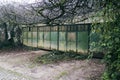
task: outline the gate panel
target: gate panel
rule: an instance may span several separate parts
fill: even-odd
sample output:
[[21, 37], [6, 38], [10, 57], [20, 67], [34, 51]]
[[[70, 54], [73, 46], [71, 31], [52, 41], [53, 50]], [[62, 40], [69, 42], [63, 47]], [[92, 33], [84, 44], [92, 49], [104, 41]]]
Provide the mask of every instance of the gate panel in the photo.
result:
[[66, 51], [66, 27], [64, 26], [60, 26], [59, 29], [59, 50]]
[[88, 50], [88, 31], [87, 30], [88, 26], [86, 25], [87, 26], [83, 25], [79, 25], [81, 26], [78, 26], [78, 43], [77, 41], [78, 44], [77, 49], [78, 47], [78, 52], [81, 52], [86, 53]]

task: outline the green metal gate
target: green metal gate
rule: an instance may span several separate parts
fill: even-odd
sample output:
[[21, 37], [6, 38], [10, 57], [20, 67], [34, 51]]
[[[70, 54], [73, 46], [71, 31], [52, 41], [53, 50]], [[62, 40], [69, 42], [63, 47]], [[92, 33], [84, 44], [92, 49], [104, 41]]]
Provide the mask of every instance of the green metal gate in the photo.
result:
[[32, 26], [24, 27], [22, 28], [23, 32], [23, 44], [27, 45], [28, 46], [36, 47], [41, 48], [48, 49], [52, 50], [53, 49], [64, 51], [71, 51], [83, 53], [87, 53], [89, 49], [89, 45], [90, 39], [89, 40], [90, 28], [91, 24], [73, 24], [71, 25], [66, 25], [50, 26]]

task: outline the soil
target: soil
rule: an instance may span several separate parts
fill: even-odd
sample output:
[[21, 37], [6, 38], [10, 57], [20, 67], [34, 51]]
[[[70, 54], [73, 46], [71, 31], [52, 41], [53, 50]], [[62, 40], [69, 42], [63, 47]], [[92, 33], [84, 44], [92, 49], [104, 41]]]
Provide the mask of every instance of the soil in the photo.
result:
[[[40, 56], [49, 52], [45, 51], [39, 50], [41, 51], [21, 51], [15, 52], [17, 51], [13, 51], [7, 52], [9, 51], [1, 52], [0, 53], [0, 67], [13, 72], [16, 74], [22, 74], [18, 76], [24, 75], [22, 76], [28, 77], [24, 80], [101, 80], [101, 76], [104, 71], [105, 67], [105, 66], [101, 61], [100, 59], [81, 60], [77, 60], [65, 61], [57, 63], [51, 64], [47, 64], [35, 63], [34, 59], [38, 56]], [[14, 79], [17, 80], [22, 80], [20, 79]], [[12, 80], [11, 78], [10, 80]]]

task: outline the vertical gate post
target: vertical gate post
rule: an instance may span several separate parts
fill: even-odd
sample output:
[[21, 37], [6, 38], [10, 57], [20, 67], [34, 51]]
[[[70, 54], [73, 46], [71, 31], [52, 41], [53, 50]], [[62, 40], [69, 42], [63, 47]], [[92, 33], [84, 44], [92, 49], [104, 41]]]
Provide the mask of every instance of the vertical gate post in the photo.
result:
[[68, 29], [68, 26], [63, 26], [66, 27], [66, 32], [65, 36], [66, 42], [66, 52], [67, 50], [67, 43], [68, 45], [67, 41], [67, 37], [68, 31], [67, 33]]
[[78, 51], [78, 24], [76, 27], [76, 54]]
[[51, 48], [51, 27], [53, 26], [50, 26], [50, 50]]
[[31, 42], [33, 48], [33, 25], [31, 28], [31, 39], [32, 37]]
[[88, 54], [90, 51], [90, 38], [91, 28], [91, 24], [88, 24]]
[[23, 43], [24, 33], [23, 35], [24, 31], [24, 28], [22, 26], [22, 45]]
[[57, 50], [59, 50], [59, 26], [57, 26]]
[[38, 41], [39, 35], [38, 33], [39, 29], [38, 31], [38, 25], [37, 28], [37, 49], [38, 47]]
[[28, 44], [28, 36], [29, 26], [25, 27], [27, 28], [27, 46]]
[[44, 32], [45, 28], [44, 26], [43, 28], [43, 37], [42, 35], [43, 41], [43, 48], [45, 48], [44, 43], [44, 34], [45, 30]]

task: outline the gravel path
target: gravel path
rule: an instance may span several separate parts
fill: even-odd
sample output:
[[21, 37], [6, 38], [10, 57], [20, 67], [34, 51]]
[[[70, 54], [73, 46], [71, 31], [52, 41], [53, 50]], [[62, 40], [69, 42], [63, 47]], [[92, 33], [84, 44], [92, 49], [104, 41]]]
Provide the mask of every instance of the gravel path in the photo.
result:
[[6, 70], [0, 67], [0, 80], [31, 80], [31, 79], [24, 76], [23, 75], [16, 72], [13, 72], [9, 70]]

